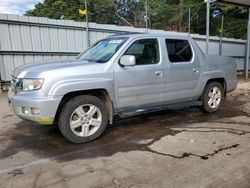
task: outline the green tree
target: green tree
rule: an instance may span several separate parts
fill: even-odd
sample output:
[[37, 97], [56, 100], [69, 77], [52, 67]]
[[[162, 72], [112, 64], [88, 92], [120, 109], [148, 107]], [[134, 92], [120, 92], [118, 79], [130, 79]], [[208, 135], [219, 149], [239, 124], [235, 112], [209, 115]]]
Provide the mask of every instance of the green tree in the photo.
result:
[[30, 10], [25, 13], [25, 15], [32, 16], [46, 17], [56, 19], [60, 19], [61, 17], [65, 17], [63, 18], [66, 19], [71, 20], [69, 19], [76, 20], [82, 20], [80, 16], [79, 15], [80, 1], [78, 0], [44, 0], [41, 4], [41, 2], [37, 4], [33, 10]]
[[[188, 14], [189, 6], [191, 9], [191, 33], [205, 34], [206, 28], [206, 6], [204, 1], [198, 0], [148, 0], [148, 13], [150, 19], [149, 24], [151, 28], [158, 29], [171, 30], [176, 27], [178, 31], [187, 32], [188, 30]], [[136, 27], [145, 27], [145, 22], [144, 18], [145, 14], [145, 4], [146, 0], [87, 0], [89, 12], [88, 10], [89, 21], [104, 24], [128, 25]], [[247, 19], [248, 12], [247, 9], [223, 4], [214, 3], [211, 7], [211, 35], [220, 36], [221, 16], [213, 13], [219, 10], [224, 14], [225, 19], [225, 23], [223, 35], [226, 37], [236, 38], [240, 38], [244, 39], [246, 37]], [[85, 21], [85, 15], [79, 15], [79, 8], [84, 8], [84, 0], [45, 0], [37, 4], [33, 10], [27, 11], [25, 15], [32, 16], [46, 17], [56, 19], [62, 19], [80, 21]]]

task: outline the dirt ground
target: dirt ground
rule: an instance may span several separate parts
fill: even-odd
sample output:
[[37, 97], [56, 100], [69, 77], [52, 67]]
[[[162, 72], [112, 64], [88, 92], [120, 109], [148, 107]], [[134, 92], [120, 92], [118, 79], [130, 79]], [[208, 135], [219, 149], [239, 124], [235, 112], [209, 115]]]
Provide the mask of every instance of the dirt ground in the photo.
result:
[[21, 120], [12, 113], [8, 111], [6, 95], [0, 95], [0, 183], [0, 187], [117, 187], [168, 187], [181, 188], [205, 187], [250, 188], [250, 82], [240, 81], [237, 90], [229, 94], [226, 102], [221, 110], [214, 114], [204, 114], [196, 108], [186, 108], [153, 113], [124, 120], [119, 120], [111, 127], [106, 130], [102, 137], [95, 141], [79, 145], [75, 145], [68, 142], [61, 136], [59, 130], [55, 127], [43, 126]]

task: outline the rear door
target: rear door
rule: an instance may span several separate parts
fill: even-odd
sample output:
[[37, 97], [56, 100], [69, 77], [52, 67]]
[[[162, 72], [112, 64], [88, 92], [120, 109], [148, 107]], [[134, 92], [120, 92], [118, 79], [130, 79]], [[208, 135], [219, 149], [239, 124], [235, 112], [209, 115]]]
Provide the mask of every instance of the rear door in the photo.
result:
[[201, 65], [200, 67], [199, 57], [195, 55], [193, 48], [190, 41], [186, 39], [173, 39], [165, 38], [165, 44], [167, 55], [165, 60], [167, 65], [166, 82], [166, 93], [165, 98], [167, 102], [179, 102], [191, 100], [195, 97], [196, 90], [200, 79], [200, 71]]
[[116, 99], [116, 105], [120, 111], [125, 111], [138, 110], [146, 108], [155, 106], [160, 104], [164, 101], [165, 73], [163, 62], [161, 55], [160, 41], [156, 38], [147, 38], [145, 39], [138, 39], [132, 42], [132, 44], [126, 49], [122, 55], [134, 55], [136, 58], [136, 65], [123, 67], [117, 63], [114, 66], [115, 93]]

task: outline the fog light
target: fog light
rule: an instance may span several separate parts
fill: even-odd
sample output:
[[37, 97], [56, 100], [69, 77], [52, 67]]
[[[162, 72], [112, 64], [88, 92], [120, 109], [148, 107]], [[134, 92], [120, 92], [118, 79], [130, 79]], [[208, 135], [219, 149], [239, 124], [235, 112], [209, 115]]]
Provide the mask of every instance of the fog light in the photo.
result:
[[36, 115], [40, 114], [40, 110], [41, 109], [37, 108], [32, 107], [31, 109], [31, 113], [32, 115]]
[[30, 114], [30, 108], [26, 107], [22, 107], [22, 113], [28, 115], [26, 114]]

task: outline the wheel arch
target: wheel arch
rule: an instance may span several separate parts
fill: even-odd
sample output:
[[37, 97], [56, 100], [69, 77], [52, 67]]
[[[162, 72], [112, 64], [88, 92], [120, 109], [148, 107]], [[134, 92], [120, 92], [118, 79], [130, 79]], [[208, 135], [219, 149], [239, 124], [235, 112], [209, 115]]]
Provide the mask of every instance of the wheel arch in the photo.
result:
[[82, 95], [91, 95], [95, 96], [103, 101], [107, 109], [108, 113], [109, 124], [113, 124], [114, 108], [113, 102], [111, 99], [109, 94], [106, 89], [102, 88], [97, 89], [83, 90], [78, 91], [74, 91], [66, 93], [61, 100], [57, 109], [54, 121], [56, 124], [58, 121], [59, 116], [63, 107], [68, 101], [74, 97]]
[[226, 86], [227, 88], [226, 79], [223, 77], [219, 77], [217, 78], [212, 78], [208, 80], [205, 87], [210, 83], [213, 82], [217, 82], [221, 84], [224, 90], [224, 94], [226, 97], [226, 93], [227, 89]]
[[203, 82], [204, 84], [201, 90], [200, 89], [200, 93], [198, 99], [199, 100], [201, 100], [201, 96], [202, 96], [206, 88], [209, 83], [216, 82], [220, 83], [223, 87], [224, 91], [224, 95], [226, 99], [227, 88], [226, 79], [223, 77], [217, 77], [215, 78], [210, 78]]

